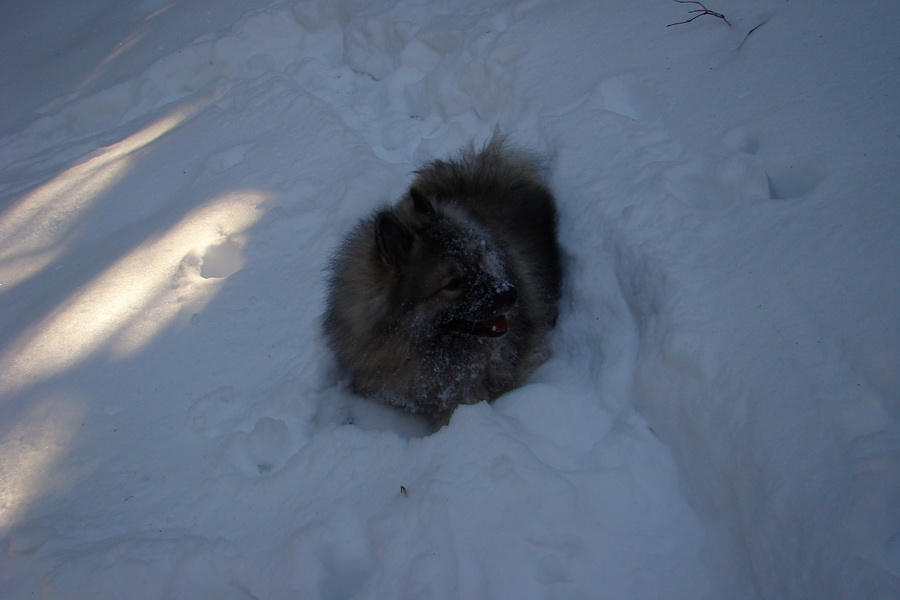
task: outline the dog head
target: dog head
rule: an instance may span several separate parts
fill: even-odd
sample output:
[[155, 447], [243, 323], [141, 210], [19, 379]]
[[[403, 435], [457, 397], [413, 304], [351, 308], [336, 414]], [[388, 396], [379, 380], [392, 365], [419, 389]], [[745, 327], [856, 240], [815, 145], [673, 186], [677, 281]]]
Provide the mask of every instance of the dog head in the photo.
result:
[[510, 319], [519, 297], [507, 264], [507, 258], [481, 227], [451, 205], [438, 205], [413, 188], [406, 198], [395, 208], [378, 212], [374, 223], [378, 258], [390, 272], [395, 296], [391, 305], [401, 307], [402, 319], [417, 337], [454, 336], [470, 336], [474, 338], [492, 338], [504, 336], [510, 330]]

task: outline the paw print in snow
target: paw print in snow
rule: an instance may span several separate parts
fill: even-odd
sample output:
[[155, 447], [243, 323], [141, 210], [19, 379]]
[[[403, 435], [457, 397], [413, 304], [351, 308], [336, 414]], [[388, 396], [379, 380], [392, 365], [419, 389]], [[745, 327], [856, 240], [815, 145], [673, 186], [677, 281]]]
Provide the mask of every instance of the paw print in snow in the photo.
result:
[[210, 437], [215, 437], [231, 431], [236, 421], [241, 415], [240, 405], [236, 400], [235, 390], [230, 386], [223, 386], [204, 395], [195, 402], [188, 411], [186, 421], [187, 426], [197, 433], [202, 433]]
[[[775, 200], [789, 200], [805, 197], [815, 190], [822, 178], [822, 172], [809, 166], [792, 164], [787, 166], [766, 167], [763, 171], [765, 175], [767, 198]], [[761, 147], [760, 139], [743, 127], [736, 127], [725, 134], [723, 138], [724, 145], [728, 149], [746, 157], [753, 157], [758, 153]]]
[[285, 421], [270, 417], [264, 417], [257, 421], [252, 431], [248, 433], [241, 432], [236, 433], [231, 449], [232, 464], [245, 475], [253, 477], [275, 473], [283, 467], [287, 460], [294, 452], [292, 445], [289, 427]]

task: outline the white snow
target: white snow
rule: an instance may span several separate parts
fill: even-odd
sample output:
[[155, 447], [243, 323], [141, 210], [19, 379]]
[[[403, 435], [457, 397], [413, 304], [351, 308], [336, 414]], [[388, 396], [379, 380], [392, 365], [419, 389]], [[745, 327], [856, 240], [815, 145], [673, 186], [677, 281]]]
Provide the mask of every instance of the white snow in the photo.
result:
[[[709, 15], [679, 26], [697, 5], [668, 2], [509, 0], [100, 1], [12, 0], [0, 10], [0, 584], [3, 598], [380, 599], [891, 599], [900, 597], [900, 281], [900, 3], [884, 0], [850, 5], [799, 0], [708, 0], [733, 26]], [[420, 419], [353, 397], [320, 339], [324, 269], [336, 245], [356, 220], [402, 193], [413, 169], [490, 133], [498, 123], [516, 142], [545, 154], [560, 210], [568, 280], [551, 358], [526, 385], [489, 404], [462, 407], [438, 434]]]

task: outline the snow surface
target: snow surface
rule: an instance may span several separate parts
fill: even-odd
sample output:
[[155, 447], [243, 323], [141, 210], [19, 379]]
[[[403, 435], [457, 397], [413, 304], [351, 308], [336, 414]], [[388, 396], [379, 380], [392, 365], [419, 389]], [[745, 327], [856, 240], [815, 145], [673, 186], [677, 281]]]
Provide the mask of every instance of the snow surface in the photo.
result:
[[[87, 1], [12, 0], [0, 8], [0, 589], [4, 598], [379, 599], [665, 599], [900, 598], [900, 36], [900, 2], [886, 0], [854, 4], [800, 0], [708, 0], [732, 25], [709, 15], [679, 26], [694, 6], [667, 1], [524, 0]], [[422, 420], [353, 397], [335, 369], [320, 336], [324, 266], [339, 240], [359, 217], [401, 194], [414, 168], [494, 129], [548, 156], [552, 186], [558, 196], [568, 277], [553, 356], [526, 385], [491, 404], [462, 407], [449, 426], [431, 436]]]

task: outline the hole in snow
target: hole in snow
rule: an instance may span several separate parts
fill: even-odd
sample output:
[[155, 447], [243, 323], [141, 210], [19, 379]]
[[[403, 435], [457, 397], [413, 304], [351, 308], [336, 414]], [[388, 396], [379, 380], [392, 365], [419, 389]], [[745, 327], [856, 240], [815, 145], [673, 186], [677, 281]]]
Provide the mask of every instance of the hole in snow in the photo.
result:
[[245, 264], [240, 245], [230, 239], [208, 248], [203, 258], [200, 271], [200, 275], [205, 278], [224, 278], [233, 274], [242, 269]]
[[792, 168], [771, 170], [767, 173], [770, 199], [786, 200], [804, 197], [811, 193], [816, 187], [822, 177], [809, 168]]

